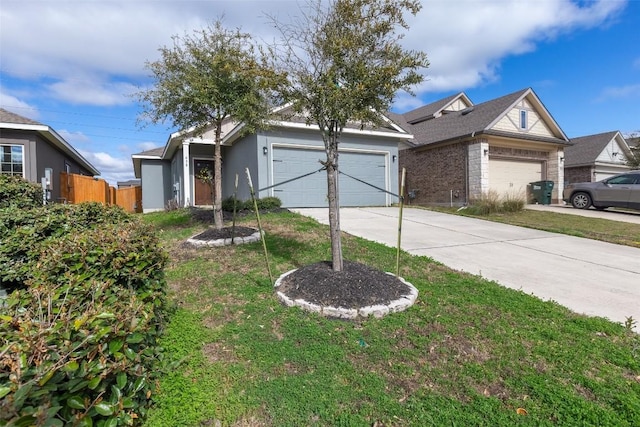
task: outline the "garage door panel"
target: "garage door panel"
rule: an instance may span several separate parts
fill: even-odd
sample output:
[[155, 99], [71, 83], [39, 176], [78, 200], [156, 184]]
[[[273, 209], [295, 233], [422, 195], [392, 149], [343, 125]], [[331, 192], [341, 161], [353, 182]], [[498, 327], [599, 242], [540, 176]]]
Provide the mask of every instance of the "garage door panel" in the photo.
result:
[[[346, 176], [346, 174], [380, 188], [386, 189], [386, 164], [384, 155], [380, 154], [361, 152], [339, 152], [339, 170], [345, 173], [339, 175], [340, 206], [370, 206], [386, 204], [386, 194], [382, 191]], [[327, 192], [327, 179], [325, 170], [274, 188], [274, 195], [280, 198], [284, 207], [328, 207]], [[322, 167], [320, 160], [325, 160], [326, 156], [324, 150], [319, 150], [284, 147], [276, 147], [273, 151], [273, 172], [274, 184], [282, 182], [316, 171]]]
[[489, 159], [489, 188], [502, 196], [506, 194], [513, 195], [520, 195], [525, 196], [529, 183], [542, 180], [542, 162], [536, 161], [506, 160], [508, 159]]

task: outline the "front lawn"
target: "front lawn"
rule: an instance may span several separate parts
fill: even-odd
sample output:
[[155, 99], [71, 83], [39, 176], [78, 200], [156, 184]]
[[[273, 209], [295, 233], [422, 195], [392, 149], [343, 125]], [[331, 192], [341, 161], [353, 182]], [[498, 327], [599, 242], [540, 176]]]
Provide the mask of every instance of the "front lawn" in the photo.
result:
[[640, 248], [640, 224], [630, 223], [598, 218], [585, 217], [576, 215], [530, 210], [525, 209], [517, 212], [507, 213], [494, 213], [486, 215], [475, 215], [464, 209], [460, 210], [456, 208], [429, 208], [442, 212], [467, 216], [524, 227], [597, 240]]
[[[156, 226], [171, 256], [167, 274], [171, 298], [178, 306], [163, 341], [167, 359], [178, 363], [161, 377], [155, 406], [146, 422], [147, 426], [479, 426], [553, 426], [557, 425], [640, 426], [640, 338], [625, 327], [602, 319], [579, 316], [562, 307], [498, 285], [475, 276], [455, 272], [427, 258], [403, 254], [400, 274], [420, 290], [418, 303], [404, 312], [360, 322], [331, 320], [279, 304], [269, 280], [260, 242], [232, 247], [195, 249], [182, 244], [186, 238], [203, 230], [205, 225], [191, 220], [187, 210], [145, 215], [145, 220]], [[275, 275], [330, 257], [329, 228], [302, 216], [285, 212], [262, 216], [272, 269]], [[395, 271], [395, 249], [346, 235], [343, 240], [345, 258], [389, 271]], [[241, 225], [255, 225], [255, 219], [244, 218]]]

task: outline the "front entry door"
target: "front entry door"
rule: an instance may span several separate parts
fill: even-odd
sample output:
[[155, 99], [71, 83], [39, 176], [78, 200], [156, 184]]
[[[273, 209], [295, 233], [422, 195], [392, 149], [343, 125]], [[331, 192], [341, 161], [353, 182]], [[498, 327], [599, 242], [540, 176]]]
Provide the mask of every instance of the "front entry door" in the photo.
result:
[[194, 159], [194, 201], [196, 206], [213, 206], [212, 194], [213, 186], [213, 181], [208, 182], [200, 178], [205, 173], [209, 174], [213, 178], [214, 164], [212, 160], [206, 160]]

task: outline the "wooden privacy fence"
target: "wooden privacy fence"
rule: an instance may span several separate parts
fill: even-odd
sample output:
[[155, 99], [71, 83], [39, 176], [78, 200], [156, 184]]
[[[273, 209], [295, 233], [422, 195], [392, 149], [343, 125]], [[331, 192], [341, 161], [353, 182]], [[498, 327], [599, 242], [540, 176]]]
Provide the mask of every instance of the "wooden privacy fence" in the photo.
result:
[[114, 189], [116, 204], [124, 209], [129, 212], [133, 212], [142, 213], [142, 191], [141, 186], [133, 186], [135, 187], [130, 187], [118, 189], [117, 190], [112, 187], [110, 188]]
[[140, 186], [117, 189], [110, 186], [105, 180], [86, 176], [62, 172], [60, 181], [61, 185], [61, 194], [62, 202], [74, 204], [85, 202], [97, 202], [109, 205], [117, 205], [129, 212], [142, 212], [142, 195]]

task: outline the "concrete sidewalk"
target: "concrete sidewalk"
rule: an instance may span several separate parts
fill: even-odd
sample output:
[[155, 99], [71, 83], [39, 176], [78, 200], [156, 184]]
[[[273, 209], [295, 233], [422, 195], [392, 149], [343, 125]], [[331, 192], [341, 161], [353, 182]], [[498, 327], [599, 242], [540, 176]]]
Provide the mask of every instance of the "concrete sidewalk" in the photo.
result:
[[[454, 269], [469, 272], [536, 296], [544, 300], [553, 300], [579, 313], [605, 317], [622, 324], [629, 315], [640, 322], [640, 249], [508, 225], [477, 219], [419, 209], [405, 208], [403, 218], [402, 249], [412, 254], [430, 257]], [[341, 208], [340, 213], [342, 231], [394, 247], [397, 241], [398, 208]], [[294, 210], [328, 225], [328, 208], [323, 208]]]

